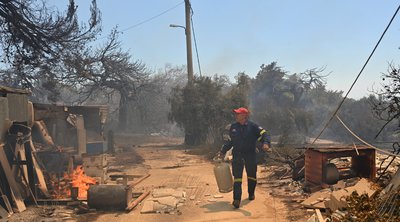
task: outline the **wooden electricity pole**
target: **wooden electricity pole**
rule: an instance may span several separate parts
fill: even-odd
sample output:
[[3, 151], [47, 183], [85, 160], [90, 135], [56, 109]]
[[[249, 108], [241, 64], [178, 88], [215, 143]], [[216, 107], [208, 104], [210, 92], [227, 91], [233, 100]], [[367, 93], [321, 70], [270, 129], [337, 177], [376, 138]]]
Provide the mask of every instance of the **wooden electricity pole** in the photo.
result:
[[191, 9], [190, 0], [185, 0], [185, 13], [186, 23], [185, 30], [186, 38], [187, 58], [187, 62], [188, 80], [188, 84], [191, 85], [193, 84], [194, 75], [193, 72], [192, 52], [191, 35]]

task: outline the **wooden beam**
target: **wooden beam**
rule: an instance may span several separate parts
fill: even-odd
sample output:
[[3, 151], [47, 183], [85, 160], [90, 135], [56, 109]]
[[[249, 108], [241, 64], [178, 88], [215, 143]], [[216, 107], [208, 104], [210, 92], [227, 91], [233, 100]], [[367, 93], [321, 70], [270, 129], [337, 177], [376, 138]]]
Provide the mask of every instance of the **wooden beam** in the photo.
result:
[[150, 194], [150, 191], [148, 191], [143, 193], [139, 196], [139, 197], [130, 203], [128, 205], [126, 208], [127, 211], [129, 211], [133, 209], [135, 207], [144, 199]]
[[6, 177], [11, 189], [11, 194], [17, 208], [18, 212], [22, 212], [22, 211], [26, 210], [26, 205], [25, 207], [24, 201], [20, 192], [19, 189], [18, 185], [12, 173], [12, 171], [6, 156], [6, 154], [4, 150], [4, 146], [0, 146], [0, 163], [6, 175]]
[[[7, 196], [8, 195], [5, 195], [0, 185], [0, 197], [3, 201], [6, 207], [9, 214], [10, 215], [12, 215], [14, 212]], [[2, 184], [1, 181], [0, 179], [0, 184]]]
[[321, 222], [325, 222], [325, 220], [322, 216], [321, 211], [320, 213], [320, 209], [315, 209], [315, 210], [317, 217], [318, 221]]
[[10, 215], [1, 205], [0, 207], [0, 222], [8, 222], [8, 218]]
[[146, 175], [140, 178], [136, 181], [135, 181], [131, 184], [129, 185], [134, 186], [138, 184], [144, 180], [145, 179], [149, 177], [151, 175], [149, 174]]
[[25, 151], [25, 158], [27, 162], [26, 166], [27, 170], [27, 177], [24, 177], [28, 180], [29, 186], [31, 190], [32, 200], [33, 198], [34, 202], [37, 197], [36, 190], [36, 186], [34, 174], [34, 168], [32, 152], [30, 145], [30, 142], [26, 142], [24, 145]]
[[49, 198], [50, 197], [50, 193], [48, 191], [47, 185], [45, 180], [43, 172], [36, 158], [37, 158], [34, 152], [36, 150], [33, 144], [32, 140], [30, 140], [30, 145], [32, 152], [32, 158], [34, 170], [38, 179], [38, 187], [45, 197]]
[[55, 144], [52, 137], [50, 135], [45, 123], [41, 120], [42, 121], [35, 121], [34, 124], [39, 130], [38, 131], [43, 140], [46, 144], [51, 146], [55, 146]]
[[86, 134], [86, 130], [84, 126], [84, 117], [81, 115], [77, 115], [76, 124], [77, 133], [78, 145], [78, 154], [81, 155], [87, 152], [86, 148], [87, 144]]

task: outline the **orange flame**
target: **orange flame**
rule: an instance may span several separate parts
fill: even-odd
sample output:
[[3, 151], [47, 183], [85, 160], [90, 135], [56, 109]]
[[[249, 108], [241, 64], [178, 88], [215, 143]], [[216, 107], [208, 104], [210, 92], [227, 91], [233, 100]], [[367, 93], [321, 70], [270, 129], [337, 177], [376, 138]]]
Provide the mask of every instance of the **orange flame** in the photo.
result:
[[[97, 180], [93, 178], [86, 175], [85, 174], [82, 165], [78, 165], [75, 170], [74, 170], [70, 176], [71, 182], [71, 187], [78, 187], [78, 198], [81, 199], [87, 199], [87, 192], [90, 186], [91, 185], [96, 184]], [[70, 191], [69, 194], [70, 195], [71, 195]]]
[[69, 173], [65, 172], [63, 177], [59, 179], [55, 175], [51, 175], [49, 179], [50, 183], [49, 184], [52, 189], [51, 192], [52, 197], [56, 199], [61, 199], [71, 197], [71, 187], [77, 187], [78, 193], [77, 198], [83, 200], [87, 199], [87, 192], [90, 186], [97, 183], [96, 179], [88, 176], [84, 173], [83, 167], [80, 164], [76, 169]]

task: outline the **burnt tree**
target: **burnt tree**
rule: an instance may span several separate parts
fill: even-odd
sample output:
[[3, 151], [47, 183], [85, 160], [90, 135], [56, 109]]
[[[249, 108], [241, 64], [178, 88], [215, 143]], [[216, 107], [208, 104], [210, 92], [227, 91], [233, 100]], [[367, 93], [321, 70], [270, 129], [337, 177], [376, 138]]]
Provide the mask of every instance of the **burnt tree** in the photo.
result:
[[[74, 0], [70, 0], [66, 13], [61, 13], [46, 6], [44, 1], [38, 0], [0, 0], [0, 43], [3, 53], [3, 63], [10, 64], [13, 69], [18, 71], [13, 77], [21, 80], [20, 86], [31, 87], [33, 81], [46, 74], [46, 72], [35, 72], [34, 69], [59, 60], [65, 50], [77, 50], [81, 45], [93, 40], [100, 30], [100, 13], [96, 5], [96, 1], [93, 0], [90, 10], [91, 16], [87, 26], [78, 24], [77, 15], [77, 7]], [[29, 70], [25, 70], [28, 66]]]
[[127, 52], [122, 50], [120, 43], [117, 38], [117, 32], [115, 29], [111, 34], [106, 44], [96, 50], [89, 48], [83, 51], [77, 51], [65, 58], [64, 63], [65, 72], [61, 78], [67, 84], [72, 85], [80, 89], [81, 98], [79, 102], [83, 102], [92, 96], [100, 94], [105, 94], [110, 97], [117, 95], [119, 96], [119, 128], [125, 131], [129, 122], [128, 115], [132, 110], [132, 106], [138, 98], [140, 93], [147, 90], [156, 90], [150, 77], [150, 73], [142, 62], [137, 60], [133, 61], [131, 55]]

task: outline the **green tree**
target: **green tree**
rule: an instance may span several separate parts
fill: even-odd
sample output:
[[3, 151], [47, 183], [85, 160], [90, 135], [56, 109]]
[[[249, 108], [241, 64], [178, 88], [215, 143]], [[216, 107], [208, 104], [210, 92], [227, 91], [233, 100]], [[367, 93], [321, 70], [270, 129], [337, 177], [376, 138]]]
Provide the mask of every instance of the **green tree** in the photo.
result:
[[226, 76], [202, 77], [196, 77], [192, 86], [188, 85], [184, 87], [178, 86], [173, 88], [169, 101], [171, 105], [171, 111], [169, 117], [171, 121], [175, 121], [185, 132], [185, 144], [189, 145], [212, 144], [221, 143], [224, 127], [232, 121], [232, 109], [241, 106], [247, 105], [246, 93], [248, 92], [248, 82], [249, 78], [243, 73], [239, 73], [237, 77], [237, 84], [230, 84]]
[[235, 75], [236, 83], [237, 84], [233, 84], [229, 87], [228, 91], [225, 96], [226, 106], [224, 107], [231, 108], [244, 107], [248, 107], [249, 105], [249, 98], [251, 78], [243, 72], [239, 72], [236, 77]]
[[219, 127], [217, 122], [223, 115], [222, 98], [221, 90], [225, 82], [219, 77], [215, 76], [213, 80], [209, 77], [196, 77], [194, 80], [193, 85], [187, 85], [182, 88], [178, 86], [172, 90], [171, 96], [169, 100], [171, 105], [170, 119], [174, 121], [185, 130], [185, 144], [190, 145], [206, 144], [208, 133], [214, 128]]

